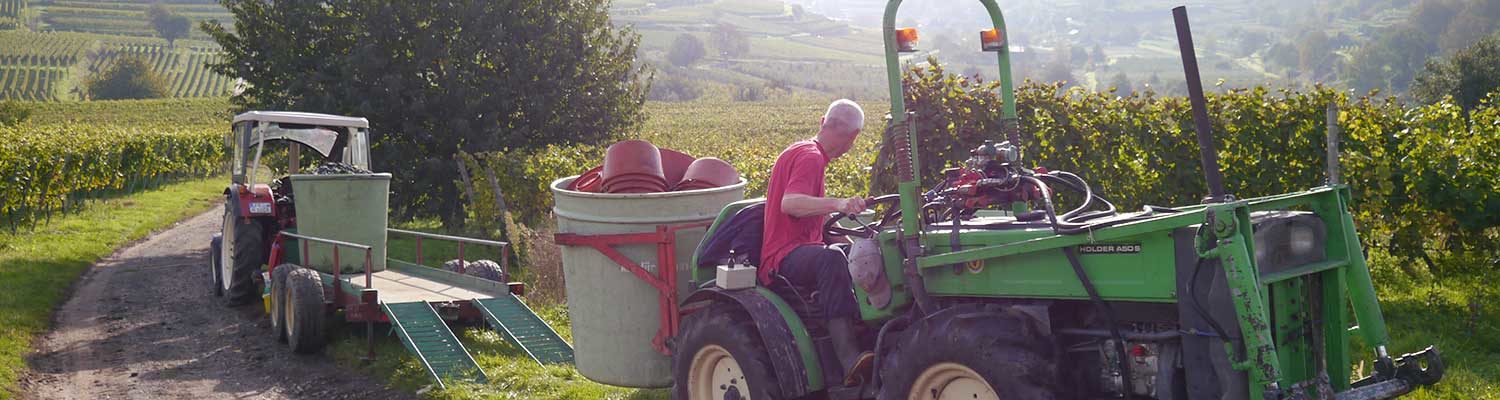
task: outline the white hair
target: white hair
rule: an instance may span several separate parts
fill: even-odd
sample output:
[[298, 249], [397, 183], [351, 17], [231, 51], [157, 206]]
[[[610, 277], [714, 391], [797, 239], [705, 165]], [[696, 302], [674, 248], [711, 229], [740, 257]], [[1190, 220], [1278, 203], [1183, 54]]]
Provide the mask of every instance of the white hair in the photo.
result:
[[830, 104], [823, 118], [822, 129], [831, 133], [846, 134], [850, 134], [862, 128], [864, 124], [864, 114], [862, 109], [858, 104], [851, 100], [847, 99], [839, 99]]

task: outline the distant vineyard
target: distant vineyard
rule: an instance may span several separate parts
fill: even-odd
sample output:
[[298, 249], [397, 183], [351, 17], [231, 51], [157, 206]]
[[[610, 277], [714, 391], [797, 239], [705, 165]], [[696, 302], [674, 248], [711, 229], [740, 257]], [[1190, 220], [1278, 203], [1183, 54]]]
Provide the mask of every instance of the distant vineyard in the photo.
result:
[[[146, 13], [153, 1], [44, 1], [32, 1], [32, 7], [36, 9], [45, 30], [77, 32], [144, 37], [154, 37], [156, 33], [149, 24]], [[206, 20], [217, 20], [226, 21], [230, 19], [227, 10], [214, 1], [191, 1], [175, 0], [162, 3], [175, 13], [188, 17], [194, 24]], [[189, 39], [207, 39], [206, 35], [195, 29], [189, 33]]]
[[55, 124], [26, 124], [18, 127], [0, 128], [0, 200], [0, 222], [12, 230], [22, 226], [33, 226], [55, 213], [76, 209], [86, 200], [157, 186], [177, 177], [205, 175], [216, 171], [223, 157], [221, 132], [200, 127], [162, 124], [126, 127], [113, 125]]
[[169, 95], [173, 97], [210, 97], [227, 95], [234, 85], [232, 80], [212, 72], [204, 65], [215, 60], [219, 49], [210, 42], [180, 40], [175, 47], [168, 47], [163, 40], [152, 38], [140, 38], [64, 32], [39, 33], [12, 30], [0, 32], [0, 99], [39, 100], [52, 100], [76, 98], [76, 88], [91, 73], [103, 70], [110, 63], [121, 57], [137, 57], [143, 59], [168, 83]]
[[26, 0], [0, 0], [0, 29], [17, 29], [22, 25], [23, 15], [27, 4]]
[[56, 97], [53, 88], [54, 83], [62, 79], [67, 74], [63, 69], [47, 68], [25, 67], [20, 68], [0, 67], [0, 98], [37, 101], [54, 100]]

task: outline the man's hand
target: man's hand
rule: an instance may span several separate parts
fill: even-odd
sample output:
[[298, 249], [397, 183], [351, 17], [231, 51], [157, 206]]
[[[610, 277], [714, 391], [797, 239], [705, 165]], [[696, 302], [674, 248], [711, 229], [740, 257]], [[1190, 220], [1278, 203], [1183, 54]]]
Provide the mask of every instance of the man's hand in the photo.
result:
[[837, 212], [848, 214], [857, 214], [866, 210], [867, 207], [865, 198], [861, 197], [849, 197], [851, 198], [839, 199], [836, 208]]

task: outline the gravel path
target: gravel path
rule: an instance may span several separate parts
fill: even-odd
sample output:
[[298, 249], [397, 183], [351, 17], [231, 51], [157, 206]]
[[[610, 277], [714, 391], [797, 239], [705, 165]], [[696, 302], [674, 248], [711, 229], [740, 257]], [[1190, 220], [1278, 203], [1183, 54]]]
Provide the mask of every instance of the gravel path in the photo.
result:
[[269, 323], [255, 305], [232, 309], [211, 294], [210, 271], [206, 265], [208, 238], [219, 229], [222, 212], [217, 209], [185, 220], [99, 262], [76, 283], [72, 296], [54, 315], [53, 330], [39, 340], [29, 360], [32, 372], [21, 379], [22, 398], [51, 399], [156, 399], [165, 398], [232, 399], [389, 399], [412, 398], [411, 394], [384, 389], [383, 382], [336, 365], [328, 356], [295, 356], [270, 335]]

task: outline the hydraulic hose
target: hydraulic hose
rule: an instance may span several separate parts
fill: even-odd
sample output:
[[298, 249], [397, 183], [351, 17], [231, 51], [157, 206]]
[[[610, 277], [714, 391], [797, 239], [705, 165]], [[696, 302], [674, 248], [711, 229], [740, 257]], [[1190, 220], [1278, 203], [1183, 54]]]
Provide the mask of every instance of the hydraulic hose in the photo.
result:
[[1113, 337], [1117, 354], [1117, 362], [1122, 378], [1122, 386], [1128, 387], [1131, 374], [1129, 362], [1125, 348], [1124, 335], [1120, 332], [1116, 318], [1111, 306], [1104, 301], [1081, 264], [1074, 247], [1065, 247], [1063, 251], [1071, 266], [1088, 295], [1090, 300], [1105, 318], [1109, 332]]

